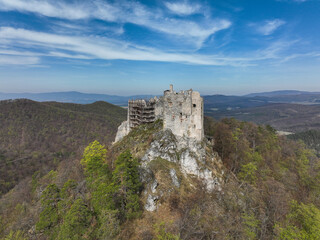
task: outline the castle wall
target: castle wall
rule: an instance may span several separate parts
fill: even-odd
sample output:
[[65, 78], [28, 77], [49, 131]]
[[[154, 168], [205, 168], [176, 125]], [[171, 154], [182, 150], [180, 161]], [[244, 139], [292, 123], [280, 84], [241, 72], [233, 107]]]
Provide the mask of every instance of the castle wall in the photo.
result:
[[153, 122], [158, 119], [163, 119], [164, 129], [169, 129], [177, 136], [186, 136], [200, 141], [204, 138], [203, 117], [203, 100], [199, 92], [195, 92], [191, 89], [186, 91], [174, 92], [171, 84], [170, 90], [166, 90], [163, 97], [157, 98], [158, 97], [153, 98], [148, 101], [142, 100], [134, 100], [128, 102], [128, 119], [120, 126], [115, 140], [118, 141], [124, 136], [129, 133], [131, 129], [142, 124]]

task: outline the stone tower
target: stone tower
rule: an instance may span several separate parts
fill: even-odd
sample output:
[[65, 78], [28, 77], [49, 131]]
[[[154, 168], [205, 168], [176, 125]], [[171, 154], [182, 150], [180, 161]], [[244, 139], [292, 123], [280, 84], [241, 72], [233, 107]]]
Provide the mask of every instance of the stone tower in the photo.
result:
[[165, 129], [170, 129], [175, 135], [180, 136], [184, 135], [201, 141], [204, 136], [203, 121], [203, 100], [200, 96], [199, 92], [196, 92], [191, 89], [186, 91], [181, 91], [178, 93], [174, 91], [171, 84], [170, 90], [164, 91], [163, 102], [163, 120]]

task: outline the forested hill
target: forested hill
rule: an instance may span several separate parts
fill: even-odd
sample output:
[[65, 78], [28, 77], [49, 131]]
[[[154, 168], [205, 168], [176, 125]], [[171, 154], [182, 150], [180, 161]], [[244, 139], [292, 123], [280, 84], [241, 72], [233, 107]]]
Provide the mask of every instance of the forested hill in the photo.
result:
[[[215, 121], [210, 118], [205, 118], [205, 135], [213, 136], [214, 144], [205, 141], [190, 145], [183, 139], [178, 139], [169, 131], [163, 131], [162, 121], [137, 127], [121, 140], [107, 149], [97, 141], [92, 142], [85, 149], [82, 157], [60, 162], [57, 168], [45, 175], [35, 175], [30, 179], [21, 182], [11, 191], [0, 198], [0, 239], [38, 240], [47, 239], [70, 240], [86, 239], [90, 240], [105, 239], [159, 240], [230, 239], [271, 239], [294, 240], [302, 239], [319, 240], [320, 232], [320, 160], [302, 144], [277, 135], [275, 129], [269, 126], [262, 126], [230, 119]], [[209, 191], [207, 181], [201, 176], [214, 176], [215, 187]], [[201, 172], [207, 171], [207, 175], [198, 174], [197, 168]], [[195, 168], [193, 172], [185, 172]]]
[[78, 157], [82, 152], [85, 146], [94, 140], [98, 140], [104, 144], [110, 144], [114, 139], [118, 125], [126, 118], [126, 110], [117, 106], [104, 102], [97, 102], [85, 105], [67, 103], [47, 102], [37, 102], [25, 99], [15, 100], [0, 101], [0, 195], [6, 192], [16, 185], [21, 179], [32, 175], [36, 170], [44, 173], [55, 168], [60, 161], [64, 159]]

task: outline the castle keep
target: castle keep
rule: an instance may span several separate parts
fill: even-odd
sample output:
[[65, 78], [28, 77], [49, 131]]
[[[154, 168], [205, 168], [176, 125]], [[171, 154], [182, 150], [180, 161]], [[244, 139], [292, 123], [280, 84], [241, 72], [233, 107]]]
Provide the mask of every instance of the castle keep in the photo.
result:
[[154, 97], [149, 100], [129, 100], [128, 105], [128, 114], [127, 121], [124, 122], [119, 126], [115, 141], [117, 142], [130, 132], [131, 129], [139, 125], [146, 123], [151, 123], [158, 119], [162, 119], [163, 121], [164, 129], [169, 129], [177, 136], [185, 136], [200, 141], [204, 138], [203, 119], [203, 100], [199, 92], [193, 91], [192, 89], [184, 91], [175, 92], [172, 85], [170, 85], [170, 90], [164, 91], [164, 96], [158, 98]]

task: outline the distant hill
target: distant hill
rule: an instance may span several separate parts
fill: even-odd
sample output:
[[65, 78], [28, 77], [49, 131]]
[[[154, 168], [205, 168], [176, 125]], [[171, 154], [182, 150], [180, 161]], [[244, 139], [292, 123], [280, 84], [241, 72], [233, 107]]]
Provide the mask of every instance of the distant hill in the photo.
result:
[[[279, 91], [259, 93], [254, 93], [243, 96], [210, 95], [203, 96], [206, 109], [213, 109], [219, 110], [241, 108], [248, 108], [261, 106], [273, 103], [290, 103], [313, 104], [320, 104], [320, 93], [290, 90], [285, 90], [283, 91]], [[89, 104], [98, 101], [104, 101], [121, 106], [126, 106], [129, 99], [148, 99], [154, 97], [154, 95], [144, 95], [122, 96], [102, 94], [94, 94], [71, 91], [72, 92], [60, 92], [38, 93], [0, 93], [0, 100], [15, 99], [30, 99], [35, 101], [46, 102], [51, 101], [71, 103]]]
[[284, 96], [296, 95], [309, 94], [320, 94], [320, 92], [309, 92], [305, 91], [291, 90], [278, 90], [280, 91], [265, 92], [257, 93], [253, 93], [245, 95], [245, 97], [258, 97], [256, 96], [265, 97]]
[[254, 122], [260, 124], [266, 124], [270, 125], [278, 130], [293, 132], [298, 132], [315, 129], [316, 130], [320, 130], [320, 105], [313, 105], [291, 104], [268, 104], [268, 105], [256, 107], [241, 109], [222, 110], [220, 111], [205, 110], [205, 115], [213, 117], [217, 119], [228, 118], [235, 118], [239, 120], [246, 121]]
[[[309, 92], [290, 90], [286, 90], [284, 91], [280, 91], [260, 93], [254, 93], [243, 96], [210, 95], [203, 95], [206, 110], [214, 109], [217, 110], [248, 108], [262, 106], [272, 103], [287, 103], [310, 104], [320, 104], [320, 93], [314, 92]], [[128, 99], [149, 99], [155, 96], [153, 95], [144, 95], [122, 96], [102, 94], [94, 94], [71, 91], [72, 92], [62, 92], [40, 93], [0, 93], [0, 100], [13, 99], [30, 99], [35, 101], [46, 102], [51, 101], [73, 103], [87, 104], [99, 101], [105, 101], [120, 106], [127, 106]]]
[[54, 168], [62, 159], [71, 159], [79, 156], [83, 151], [84, 147], [94, 140], [98, 140], [105, 145], [110, 144], [114, 139], [118, 126], [122, 121], [126, 119], [126, 110], [120, 107], [104, 102], [97, 102], [85, 105], [67, 103], [47, 102], [42, 103], [24, 99], [19, 100], [0, 101], [0, 195], [11, 189], [18, 182], [25, 177], [30, 176], [36, 171], [45, 172]]
[[214, 95], [205, 95], [207, 96], [203, 96], [204, 100], [204, 108], [207, 110], [214, 110], [214, 111], [230, 109], [247, 108], [255, 107], [260, 106], [266, 105], [270, 103], [270, 99], [263, 98], [259, 97], [248, 97], [236, 96]]
[[97, 101], [103, 101], [118, 105], [127, 105], [128, 100], [131, 99], [150, 98], [154, 96], [150, 95], [125, 96], [108, 95], [104, 94], [98, 94], [82, 93], [74, 91], [68, 92], [60, 92], [38, 93], [0, 93], [0, 100], [15, 99], [30, 99], [36, 101], [44, 102], [51, 101], [71, 103], [77, 103], [84, 104], [93, 103]]

